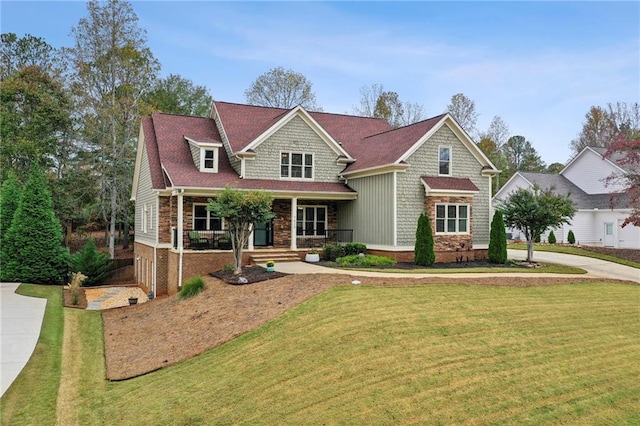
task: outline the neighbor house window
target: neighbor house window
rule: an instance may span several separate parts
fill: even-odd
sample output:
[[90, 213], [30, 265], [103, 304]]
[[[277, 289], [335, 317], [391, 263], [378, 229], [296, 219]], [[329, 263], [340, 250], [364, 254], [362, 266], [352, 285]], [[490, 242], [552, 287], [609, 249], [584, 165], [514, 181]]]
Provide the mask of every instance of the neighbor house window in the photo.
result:
[[313, 154], [306, 153], [282, 152], [281, 155], [281, 177], [285, 178], [304, 179], [313, 179]]
[[211, 212], [207, 210], [207, 204], [195, 204], [193, 208], [193, 224], [194, 230], [223, 230], [223, 222], [222, 218], [217, 217]]
[[218, 149], [201, 148], [201, 171], [208, 172], [216, 173], [218, 168]]
[[469, 205], [465, 204], [436, 204], [436, 233], [463, 234], [469, 233]]
[[439, 147], [439, 175], [451, 175], [451, 147]]
[[325, 236], [327, 225], [327, 206], [298, 206], [297, 211], [296, 223], [297, 235], [300, 236]]

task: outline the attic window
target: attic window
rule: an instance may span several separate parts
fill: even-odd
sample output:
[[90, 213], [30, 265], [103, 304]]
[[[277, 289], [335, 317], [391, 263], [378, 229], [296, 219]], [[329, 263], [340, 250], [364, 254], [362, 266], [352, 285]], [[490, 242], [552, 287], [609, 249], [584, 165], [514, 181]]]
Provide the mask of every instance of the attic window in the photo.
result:
[[439, 149], [439, 175], [443, 175], [450, 176], [451, 174], [451, 147], [441, 146]]
[[201, 148], [201, 163], [200, 167], [201, 171], [206, 172], [217, 173], [218, 165], [218, 148]]

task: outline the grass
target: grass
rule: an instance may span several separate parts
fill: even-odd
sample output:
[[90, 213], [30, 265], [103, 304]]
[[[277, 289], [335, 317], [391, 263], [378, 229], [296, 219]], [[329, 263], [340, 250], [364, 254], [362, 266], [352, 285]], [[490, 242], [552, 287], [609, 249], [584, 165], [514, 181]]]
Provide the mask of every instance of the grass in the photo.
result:
[[57, 397], [61, 374], [61, 366], [63, 331], [62, 287], [23, 284], [18, 287], [17, 294], [48, 299], [44, 315], [40, 336], [31, 358], [23, 370], [0, 400], [1, 424], [6, 425], [55, 425], [55, 417]]
[[497, 267], [484, 267], [462, 268], [438, 268], [437, 264], [432, 268], [408, 269], [384, 268], [344, 268], [346, 269], [363, 270], [375, 272], [403, 273], [408, 274], [443, 274], [466, 273], [485, 273], [489, 274], [511, 273], [530, 273], [534, 274], [539, 273], [574, 274], [584, 274], [588, 272], [584, 269], [572, 266], [550, 263], [544, 263], [541, 267], [535, 268]]
[[[640, 269], [640, 263], [610, 255], [596, 252], [577, 247], [561, 245], [534, 244], [534, 251], [540, 251], [561, 253], [570, 254], [598, 259], [612, 262]], [[508, 244], [508, 249], [524, 250], [528, 249], [525, 243]]]
[[[638, 424], [640, 420], [640, 365], [637, 361], [640, 345], [640, 286], [601, 283], [566, 286], [525, 287], [443, 286], [387, 287], [341, 286], [310, 300], [264, 326], [189, 361], [127, 381], [105, 382], [99, 317], [88, 311], [64, 311], [77, 316], [79, 343], [82, 355], [75, 416], [78, 424], [252, 424], [435, 424]], [[5, 424], [30, 424], [8, 416]], [[52, 424], [51, 416], [43, 424]]]

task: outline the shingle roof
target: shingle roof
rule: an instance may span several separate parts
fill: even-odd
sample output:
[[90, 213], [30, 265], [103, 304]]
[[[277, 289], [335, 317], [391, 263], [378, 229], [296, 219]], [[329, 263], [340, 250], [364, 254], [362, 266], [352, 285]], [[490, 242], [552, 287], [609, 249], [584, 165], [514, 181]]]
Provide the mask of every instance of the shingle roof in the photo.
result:
[[478, 192], [479, 190], [477, 186], [468, 178], [445, 177], [439, 176], [422, 176], [421, 179], [427, 186], [433, 190], [465, 191], [469, 191]]
[[544, 190], [552, 188], [554, 193], [564, 195], [569, 194], [574, 203], [574, 206], [578, 209], [606, 209], [610, 208], [610, 200], [611, 198], [609, 194], [597, 194], [591, 195], [587, 194], [565, 177], [563, 175], [542, 173], [526, 172], [519, 172], [523, 177], [533, 184], [537, 185]]

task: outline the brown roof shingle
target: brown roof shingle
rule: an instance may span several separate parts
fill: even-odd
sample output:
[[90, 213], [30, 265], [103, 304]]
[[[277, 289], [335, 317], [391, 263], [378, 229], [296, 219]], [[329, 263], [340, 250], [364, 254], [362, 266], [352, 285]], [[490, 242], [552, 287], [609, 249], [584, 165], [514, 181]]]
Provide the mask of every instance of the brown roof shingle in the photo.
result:
[[427, 186], [433, 190], [466, 191], [478, 192], [479, 188], [468, 178], [445, 177], [441, 176], [422, 176], [421, 179]]

